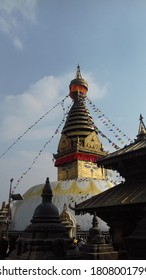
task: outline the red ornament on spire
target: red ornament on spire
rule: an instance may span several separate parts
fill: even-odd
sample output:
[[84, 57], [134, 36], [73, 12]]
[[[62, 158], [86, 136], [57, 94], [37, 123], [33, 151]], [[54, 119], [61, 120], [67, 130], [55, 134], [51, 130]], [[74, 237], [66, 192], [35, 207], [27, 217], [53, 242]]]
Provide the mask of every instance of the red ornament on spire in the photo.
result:
[[70, 91], [70, 97], [74, 100], [78, 98], [83, 99], [85, 98], [88, 90], [88, 85], [87, 81], [85, 81], [82, 77], [80, 70], [80, 66], [78, 64], [77, 68], [76, 75], [75, 79], [72, 80], [69, 87]]

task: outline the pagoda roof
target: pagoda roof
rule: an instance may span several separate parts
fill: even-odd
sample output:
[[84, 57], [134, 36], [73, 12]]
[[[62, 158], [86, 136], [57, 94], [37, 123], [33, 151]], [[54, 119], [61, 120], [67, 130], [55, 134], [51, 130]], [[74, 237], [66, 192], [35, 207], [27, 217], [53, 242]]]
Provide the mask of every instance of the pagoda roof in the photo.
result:
[[[103, 212], [116, 207], [120, 208], [121, 207], [129, 206], [131, 207], [136, 205], [138, 208], [138, 205], [146, 204], [146, 178], [145, 174], [146, 150], [146, 130], [144, 125], [142, 116], [140, 114], [140, 123], [137, 138], [134, 142], [115, 152], [106, 156], [106, 157], [98, 161], [98, 164], [107, 168], [127, 170], [127, 175], [125, 172], [127, 178], [125, 182], [117, 185], [112, 188], [92, 197], [89, 199], [81, 203], [75, 205], [75, 209], [76, 214], [93, 213], [97, 211], [102, 217]], [[142, 156], [142, 160], [139, 161], [139, 157]], [[137, 169], [132, 168], [136, 164]], [[129, 158], [132, 158], [132, 161], [128, 161]], [[138, 160], [135, 164], [136, 157]]]
[[71, 137], [71, 138], [75, 137], [80, 136], [86, 137], [88, 135], [93, 131], [95, 131], [95, 126], [92, 118], [88, 110], [84, 101], [84, 100], [80, 99], [76, 99], [73, 104], [68, 115], [68, 117], [65, 123], [62, 133], [64, 133]]
[[89, 213], [93, 214], [95, 212], [99, 213], [99, 211], [104, 209], [106, 208], [118, 206], [118, 207], [123, 206], [121, 207], [128, 205], [132, 206], [133, 205], [138, 205], [145, 204], [146, 202], [146, 178], [142, 180], [133, 180], [133, 182], [129, 182], [122, 183], [111, 188], [84, 201], [80, 203], [75, 205], [75, 209], [74, 209], [76, 214], [82, 214]]
[[144, 124], [142, 115], [140, 115], [140, 121], [138, 133], [137, 137], [134, 141], [134, 142], [128, 145], [126, 145], [122, 148], [108, 155], [102, 159], [98, 161], [98, 165], [100, 165], [106, 167], [108, 167], [107, 166], [112, 168], [112, 164], [113, 164], [120, 161], [120, 159], [132, 158], [137, 156], [146, 154], [146, 129]]
[[75, 79], [72, 80], [69, 87], [70, 94], [71, 100], [72, 98], [73, 103], [67, 117], [65, 124], [61, 133], [66, 135], [72, 139], [76, 139], [78, 137], [86, 138], [91, 132], [96, 131], [97, 134], [97, 129], [92, 118], [86, 105], [86, 97], [88, 89], [88, 84], [82, 77], [80, 69], [80, 67], [78, 64]]

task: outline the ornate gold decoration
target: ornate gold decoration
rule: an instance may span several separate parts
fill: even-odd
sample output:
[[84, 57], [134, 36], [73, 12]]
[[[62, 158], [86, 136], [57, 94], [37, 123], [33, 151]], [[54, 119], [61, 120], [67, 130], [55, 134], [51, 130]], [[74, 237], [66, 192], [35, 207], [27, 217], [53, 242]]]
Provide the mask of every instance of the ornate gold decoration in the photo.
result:
[[97, 151], [96, 152], [98, 151], [101, 152], [102, 150], [102, 146], [100, 141], [99, 140], [97, 135], [95, 131], [94, 131], [88, 135], [85, 139], [84, 144], [85, 148], [87, 148], [93, 151]]
[[58, 152], [62, 152], [71, 148], [71, 139], [64, 134], [61, 136], [61, 137], [58, 147]]

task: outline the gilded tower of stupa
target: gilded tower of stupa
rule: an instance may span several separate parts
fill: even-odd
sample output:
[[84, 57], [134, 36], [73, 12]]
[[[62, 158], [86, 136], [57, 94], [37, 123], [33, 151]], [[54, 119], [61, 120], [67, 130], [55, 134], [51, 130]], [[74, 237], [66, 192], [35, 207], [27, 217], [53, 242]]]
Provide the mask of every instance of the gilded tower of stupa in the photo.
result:
[[81, 74], [79, 65], [78, 65], [75, 79], [72, 80], [69, 87], [70, 95], [71, 99], [73, 100], [73, 104], [70, 110], [62, 132], [60, 142], [59, 142], [57, 154], [55, 156], [55, 165], [58, 169], [58, 180], [68, 180], [80, 178], [97, 179], [101, 180], [106, 178], [105, 170], [97, 167], [97, 160], [107, 155], [107, 152], [103, 151], [102, 145], [98, 137], [98, 131], [88, 110], [85, 99], [87, 94], [88, 88], [88, 83], [83, 79]]

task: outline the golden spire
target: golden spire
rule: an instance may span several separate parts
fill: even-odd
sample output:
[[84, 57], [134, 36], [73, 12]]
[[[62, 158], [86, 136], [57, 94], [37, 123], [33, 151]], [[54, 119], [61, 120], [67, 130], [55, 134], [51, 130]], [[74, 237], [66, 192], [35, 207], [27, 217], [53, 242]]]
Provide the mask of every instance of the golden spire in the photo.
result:
[[82, 79], [81, 72], [80, 73], [80, 68], [79, 63], [77, 66], [76, 77], [74, 78], [78, 79]]
[[55, 165], [58, 169], [58, 181], [64, 180], [82, 178], [94, 178], [96, 177], [102, 179], [105, 177], [105, 173], [101, 169], [97, 168], [96, 162], [98, 157], [102, 157], [108, 154], [103, 150], [101, 142], [98, 138], [98, 134], [92, 118], [86, 105], [86, 96], [88, 89], [88, 85], [87, 81], [83, 79], [81, 73], [79, 64], [76, 71], [75, 78], [71, 82], [69, 87], [70, 93], [70, 97], [72, 98], [73, 102], [72, 106], [68, 114], [65, 124], [63, 128], [61, 137], [58, 146], [58, 150], [56, 155], [54, 155], [55, 161]]

